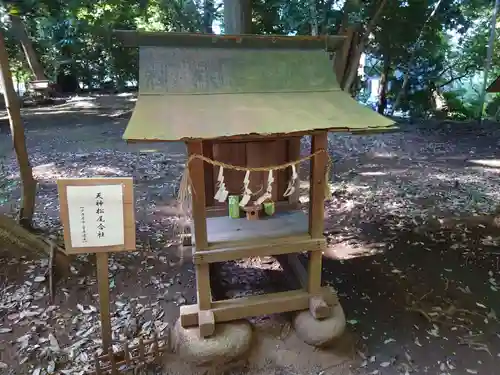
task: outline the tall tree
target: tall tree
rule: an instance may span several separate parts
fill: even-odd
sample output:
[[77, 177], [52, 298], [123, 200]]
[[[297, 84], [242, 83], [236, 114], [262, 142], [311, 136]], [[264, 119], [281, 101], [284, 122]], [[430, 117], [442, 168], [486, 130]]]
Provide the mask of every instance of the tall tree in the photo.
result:
[[44, 253], [50, 255], [50, 295], [53, 296], [55, 291], [55, 285], [59, 279], [68, 275], [70, 268], [70, 263], [68, 258], [61, 249], [54, 244], [50, 244], [31, 233], [33, 229], [32, 223], [35, 206], [37, 182], [34, 178], [27, 150], [24, 128], [21, 116], [19, 99], [14, 89], [9, 64], [9, 59], [5, 43], [3, 32], [0, 30], [0, 81], [2, 85], [5, 103], [9, 118], [10, 128], [14, 151], [18, 162], [22, 186], [22, 195], [18, 218], [18, 223], [4, 215], [0, 215], [0, 234], [3, 244], [12, 246], [24, 252], [37, 253]]
[[224, 0], [224, 34], [246, 34], [252, 32], [252, 5], [251, 0]]
[[311, 36], [315, 36], [319, 34], [319, 26], [318, 17], [317, 0], [309, 0], [310, 19], [311, 27]]
[[212, 25], [214, 20], [215, 12], [214, 0], [206, 0], [204, 1], [203, 20], [203, 32], [209, 34], [213, 34], [213, 29]]
[[[356, 25], [356, 33], [360, 35], [351, 39], [356, 42], [352, 46], [349, 55], [346, 68], [345, 77], [339, 77], [342, 83], [341, 86], [342, 89], [349, 92], [353, 95], [355, 94], [355, 84], [357, 79], [360, 62], [362, 56], [365, 51], [369, 41], [370, 36], [373, 32], [384, 12], [388, 1], [394, 1], [392, 0], [380, 0], [368, 7], [370, 15], [368, 22], [361, 22]], [[350, 25], [350, 12], [358, 13], [358, 17], [363, 16], [358, 3], [355, 3], [353, 8], [352, 1], [346, 1], [344, 6], [342, 26], [340, 31], [343, 32], [347, 30]]]
[[9, 64], [8, 56], [2, 31], [0, 34], [0, 78], [4, 92], [4, 98], [9, 118], [13, 147], [18, 161], [22, 185], [22, 193], [21, 206], [19, 212], [19, 221], [21, 225], [26, 228], [31, 228], [35, 205], [37, 183], [33, 176], [32, 169], [27, 150], [23, 123], [21, 117], [19, 99], [13, 85]]
[[486, 90], [488, 83], [488, 75], [492, 64], [494, 52], [495, 38], [497, 25], [498, 21], [497, 16], [500, 6], [500, 0], [496, 0], [492, 13], [491, 20], [490, 31], [490, 35], [488, 43], [487, 54], [485, 61], [485, 64], [483, 76], [483, 82], [480, 94], [479, 114], [478, 115], [480, 121], [482, 121], [483, 112], [486, 95]]
[[391, 114], [393, 114], [394, 110], [398, 109], [402, 96], [406, 93], [406, 89], [408, 85], [409, 79], [409, 70], [412, 69], [416, 55], [421, 43], [424, 36], [425, 29], [430, 21], [435, 15], [439, 8], [443, 0], [438, 0], [429, 15], [425, 20], [422, 26], [419, 34], [416, 41], [412, 47], [412, 51], [409, 60], [407, 64], [407, 68], [404, 74], [403, 83], [397, 95], [391, 110]]
[[24, 52], [27, 62], [36, 80], [46, 80], [46, 76], [43, 68], [38, 57], [32, 42], [28, 34], [25, 26], [20, 16], [20, 11], [18, 7], [11, 3], [8, 7], [11, 25], [14, 35], [16, 36], [20, 43]]

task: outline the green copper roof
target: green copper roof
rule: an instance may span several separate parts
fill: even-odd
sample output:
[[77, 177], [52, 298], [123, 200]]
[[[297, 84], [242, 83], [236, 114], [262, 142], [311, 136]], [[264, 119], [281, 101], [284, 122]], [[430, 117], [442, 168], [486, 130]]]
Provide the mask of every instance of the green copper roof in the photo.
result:
[[342, 42], [341, 38], [328, 39], [324, 37], [282, 37], [277, 41], [265, 36], [241, 36], [243, 42], [216, 37], [180, 34], [184, 47], [171, 40], [179, 39], [179, 35], [165, 33], [163, 39], [155, 33], [155, 43], [160, 46], [140, 46], [139, 94], [135, 109], [123, 137], [128, 140], [165, 140], [208, 139], [255, 134], [263, 135], [305, 132], [322, 129], [335, 130], [364, 130], [385, 128], [393, 125], [393, 121], [356, 102], [346, 93], [340, 90], [334, 74], [333, 65], [325, 46], [330, 49]]
[[493, 81], [487, 89], [486, 91], [490, 93], [500, 93], [500, 76], [494, 81]]

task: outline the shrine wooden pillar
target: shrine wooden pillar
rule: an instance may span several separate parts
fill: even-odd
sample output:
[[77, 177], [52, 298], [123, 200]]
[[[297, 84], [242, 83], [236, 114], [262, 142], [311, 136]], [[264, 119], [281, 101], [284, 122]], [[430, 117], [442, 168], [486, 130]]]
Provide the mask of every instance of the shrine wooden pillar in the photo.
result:
[[[324, 230], [324, 213], [325, 189], [328, 182], [325, 177], [328, 163], [328, 154], [324, 152], [311, 159], [310, 178], [309, 225], [309, 233], [312, 238], [324, 238], [323, 232]], [[314, 295], [319, 294], [321, 287], [322, 255], [322, 251], [312, 251], [309, 255], [308, 278], [308, 282], [307, 286], [308, 292]], [[312, 135], [311, 155], [321, 150], [327, 150], [328, 143], [327, 138], [329, 133], [325, 131]]]
[[[206, 188], [205, 178], [204, 161], [200, 159], [193, 159], [188, 165], [192, 186], [192, 207], [193, 227], [196, 228], [194, 235], [194, 239], [197, 251], [207, 251], [208, 247], [207, 224], [205, 194]], [[212, 302], [210, 280], [210, 264], [195, 264], [199, 330], [202, 337], [206, 337], [212, 335], [215, 329], [215, 320], [211, 310]], [[189, 141], [187, 145], [189, 155], [196, 154], [204, 154], [203, 149], [203, 143], [200, 141]]]

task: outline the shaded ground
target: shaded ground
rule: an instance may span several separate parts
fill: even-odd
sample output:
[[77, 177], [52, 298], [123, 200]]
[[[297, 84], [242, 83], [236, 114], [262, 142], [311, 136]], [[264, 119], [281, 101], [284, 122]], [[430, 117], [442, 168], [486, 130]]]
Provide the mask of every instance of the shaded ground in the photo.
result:
[[[439, 219], [492, 211], [499, 200], [500, 158], [497, 151], [500, 132], [494, 125], [453, 125], [449, 128], [418, 124], [405, 126], [401, 133], [370, 136], [331, 135], [329, 148], [335, 160], [334, 197], [326, 212], [327, 229], [330, 246], [325, 258], [323, 280], [337, 288], [352, 331], [357, 336], [360, 355], [366, 358], [357, 371], [362, 374], [428, 373], [433, 374], [495, 374], [500, 363], [500, 339], [495, 311], [500, 311], [497, 233], [488, 233], [488, 228], [459, 226], [451, 230], [439, 227]], [[118, 339], [151, 333], [154, 327], [164, 331], [178, 315], [178, 305], [194, 302], [193, 271], [189, 262], [179, 263], [179, 249], [171, 240], [175, 212], [170, 205], [185, 159], [185, 147], [178, 143], [138, 145], [126, 145], [121, 139], [131, 102], [104, 97], [96, 101], [84, 101], [48, 108], [26, 110], [24, 116], [27, 130], [29, 151], [40, 185], [36, 223], [59, 233], [56, 178], [68, 176], [134, 176], [139, 237], [138, 252], [114, 256], [111, 268], [115, 315], [112, 322]], [[48, 305], [45, 282], [40, 278], [46, 266], [39, 262], [3, 257], [0, 292], [0, 362], [12, 366], [11, 373], [28, 373], [18, 362], [34, 363], [33, 359], [42, 357], [45, 365], [55, 363], [66, 368], [83, 368], [91, 349], [99, 347], [98, 321], [95, 277], [84, 255], [75, 264], [75, 276], [60, 288], [53, 308]], [[261, 287], [279, 278], [279, 267], [271, 260], [253, 260], [226, 265], [225, 278], [231, 277], [227, 284], [239, 285], [230, 295]], [[5, 126], [0, 125], [0, 157], [4, 156], [5, 172], [12, 181], [9, 198], [18, 196], [16, 163], [10, 152], [10, 143]], [[62, 349], [73, 345], [69, 351], [58, 350], [50, 333]], [[131, 315], [138, 315], [138, 321], [130, 320]], [[10, 202], [2, 208], [10, 210]]]

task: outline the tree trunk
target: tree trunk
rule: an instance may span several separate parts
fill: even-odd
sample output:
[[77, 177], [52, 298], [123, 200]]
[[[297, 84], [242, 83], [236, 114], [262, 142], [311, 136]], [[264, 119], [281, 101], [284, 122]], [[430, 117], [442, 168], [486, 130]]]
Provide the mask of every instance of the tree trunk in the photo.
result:
[[351, 26], [346, 29], [343, 29], [342, 33], [338, 34], [346, 37], [346, 38], [342, 47], [335, 51], [334, 60], [334, 69], [336, 76], [338, 82], [341, 89], [344, 90], [345, 86], [345, 82], [347, 78], [347, 73], [349, 68], [349, 64], [354, 50], [357, 44], [359, 36], [354, 27], [355, 26]]
[[427, 24], [434, 16], [438, 9], [442, 1], [443, 0], [439, 0], [433, 10], [427, 18], [422, 26], [421, 30], [417, 39], [414, 44], [408, 63], [406, 71], [404, 75], [404, 78], [402, 86], [397, 95], [389, 115], [392, 115], [396, 109], [398, 109], [401, 101], [403, 97], [407, 91], [407, 86], [409, 82], [409, 73], [411, 69], [415, 59], [416, 55], [416, 51], [418, 50], [419, 44], [424, 34], [425, 28]]
[[318, 13], [317, 8], [317, 0], [309, 0], [309, 10], [310, 12], [309, 17], [310, 15], [311, 35], [315, 36], [319, 35]]
[[16, 92], [19, 97], [20, 95], [20, 73], [18, 69], [16, 72]]
[[21, 44], [29, 66], [36, 80], [45, 80], [47, 79], [45, 75], [44, 70], [37, 56], [36, 52], [30, 39], [28, 35], [25, 27], [20, 17], [16, 15], [11, 14], [10, 18], [12, 25], [12, 29], [14, 33], [19, 40]]
[[378, 21], [381, 16], [387, 2], [387, 0], [381, 0], [377, 7], [375, 12], [373, 16], [369, 22], [365, 30], [360, 39], [359, 44], [355, 47], [348, 65], [347, 73], [346, 78], [344, 81], [344, 85], [343, 90], [350, 92], [352, 96], [355, 94], [353, 89], [356, 79], [361, 57], [365, 49], [369, 36], [372, 32]]
[[24, 130], [20, 112], [19, 99], [15, 92], [8, 61], [8, 56], [2, 31], [0, 34], [0, 80], [4, 88], [4, 97], [6, 108], [8, 113], [14, 149], [19, 165], [22, 184], [22, 198], [19, 216], [19, 224], [4, 215], [0, 215], [0, 243], [4, 244], [9, 248], [15, 248], [17, 253], [27, 252], [40, 254], [44, 253], [50, 256], [55, 265], [56, 276], [50, 275], [51, 281], [54, 277], [53, 283], [57, 282], [57, 279], [68, 275], [70, 269], [68, 257], [58, 248], [42, 240], [27, 229], [32, 229], [32, 220], [35, 206], [36, 190], [37, 183], [33, 176], [26, 146]]
[[331, 10], [333, 3], [334, 5], [334, 0], [326, 0], [323, 5], [323, 18], [321, 22], [320, 29], [321, 34], [324, 35], [328, 34], [329, 30], [328, 31], [329, 25], [329, 21], [328, 16], [330, 10]]
[[251, 33], [252, 27], [252, 13], [251, 0], [224, 0], [224, 34], [230, 35], [247, 34]]
[[205, 0], [204, 4], [203, 25], [203, 32], [207, 34], [213, 34], [213, 30], [212, 25], [213, 22], [215, 9], [213, 0]]
[[483, 82], [481, 92], [480, 94], [478, 120], [480, 124], [483, 119], [483, 112], [485, 108], [485, 104], [487, 84], [489, 71], [492, 63], [493, 53], [494, 48], [495, 44], [495, 40], [496, 28], [499, 27], [498, 19], [497, 14], [500, 8], [500, 0], [496, 0], [493, 11], [491, 21], [491, 26], [484, 69], [483, 72]]
[[480, 227], [488, 232], [492, 234], [497, 234], [500, 229], [500, 206], [497, 206], [494, 212], [490, 213], [490, 214], [466, 216], [450, 217], [426, 224], [419, 229], [422, 230], [428, 230], [428, 226], [433, 230], [436, 226], [440, 229], [453, 230], [459, 228], [462, 232], [464, 225], [469, 229], [476, 227]]
[[439, 87], [436, 86], [434, 82], [431, 82], [429, 86], [430, 94], [431, 106], [433, 110], [435, 117], [439, 119], [446, 119], [448, 110], [447, 108], [447, 104], [446, 100], [442, 94]]
[[21, 225], [26, 228], [31, 228], [35, 205], [37, 183], [33, 177], [32, 170], [27, 150], [23, 123], [21, 117], [20, 110], [19, 99], [14, 89], [12, 78], [9, 66], [8, 56], [4, 40], [3, 33], [0, 33], [0, 79], [4, 88], [4, 99], [9, 118], [12, 139], [15, 152], [19, 166], [22, 185], [22, 196], [21, 205], [19, 213], [19, 221]]
[[[38, 256], [42, 255], [49, 256], [51, 252], [51, 245], [39, 237], [27, 230], [5, 215], [0, 215], [0, 242], [5, 246], [6, 250], [15, 251], [15, 255], [35, 254]], [[54, 261], [56, 268], [56, 278], [60, 278], [69, 275], [70, 267], [69, 259], [63, 251], [58, 247], [54, 245]]]
[[387, 107], [387, 92], [390, 72], [391, 62], [390, 56], [387, 53], [384, 57], [384, 62], [383, 69], [380, 81], [380, 85], [379, 89], [378, 98], [377, 113], [384, 114]]

